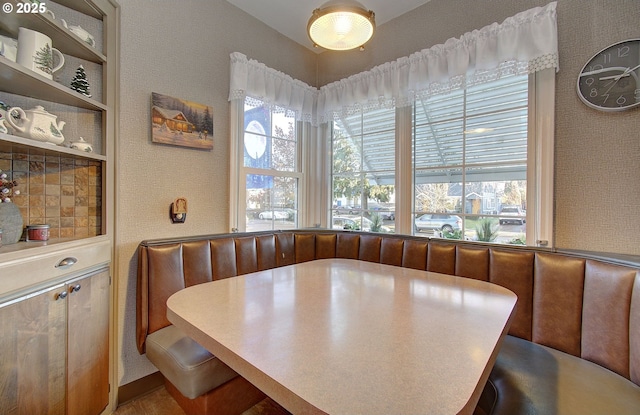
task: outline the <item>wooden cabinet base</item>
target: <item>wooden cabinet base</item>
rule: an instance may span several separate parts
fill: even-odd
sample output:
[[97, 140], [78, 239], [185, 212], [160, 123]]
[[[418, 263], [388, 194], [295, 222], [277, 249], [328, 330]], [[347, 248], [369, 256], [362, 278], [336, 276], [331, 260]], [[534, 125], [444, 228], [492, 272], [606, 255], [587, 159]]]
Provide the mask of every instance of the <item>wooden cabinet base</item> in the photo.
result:
[[229, 415], [240, 414], [265, 398], [266, 395], [241, 376], [239, 376], [211, 391], [194, 399], [189, 399], [183, 396], [169, 381], [165, 379], [165, 385], [168, 392], [177, 402], [187, 415]]

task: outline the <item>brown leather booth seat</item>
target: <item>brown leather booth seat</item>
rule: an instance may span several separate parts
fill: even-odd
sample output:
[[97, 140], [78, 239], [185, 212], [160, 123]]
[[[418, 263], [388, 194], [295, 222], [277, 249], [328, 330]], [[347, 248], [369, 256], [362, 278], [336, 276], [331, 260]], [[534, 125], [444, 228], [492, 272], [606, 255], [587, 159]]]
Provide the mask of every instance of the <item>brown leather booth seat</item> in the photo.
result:
[[[537, 414], [640, 413], [640, 275], [635, 264], [621, 264], [613, 259], [591, 257], [585, 254], [561, 253], [540, 249], [422, 238], [400, 235], [334, 231], [301, 231], [211, 235], [186, 238], [143, 241], [138, 250], [137, 343], [140, 354], [149, 346], [148, 336], [171, 325], [166, 317], [166, 300], [172, 294], [185, 287], [205, 282], [321, 258], [347, 258], [425, 270], [492, 282], [508, 288], [518, 296], [518, 303], [511, 327], [497, 360], [481, 402], [483, 411], [498, 414]], [[190, 375], [179, 367], [177, 379]], [[214, 387], [213, 391], [223, 388], [224, 384]]]

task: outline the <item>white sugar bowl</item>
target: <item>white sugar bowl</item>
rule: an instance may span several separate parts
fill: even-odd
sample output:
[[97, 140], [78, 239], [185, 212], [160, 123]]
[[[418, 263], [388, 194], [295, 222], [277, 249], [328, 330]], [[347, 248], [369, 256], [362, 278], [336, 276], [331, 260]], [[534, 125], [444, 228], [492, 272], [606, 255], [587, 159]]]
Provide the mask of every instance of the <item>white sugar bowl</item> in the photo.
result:
[[89, 153], [93, 152], [93, 149], [91, 144], [86, 141], [83, 137], [80, 137], [77, 141], [71, 142], [70, 147], [70, 148]]

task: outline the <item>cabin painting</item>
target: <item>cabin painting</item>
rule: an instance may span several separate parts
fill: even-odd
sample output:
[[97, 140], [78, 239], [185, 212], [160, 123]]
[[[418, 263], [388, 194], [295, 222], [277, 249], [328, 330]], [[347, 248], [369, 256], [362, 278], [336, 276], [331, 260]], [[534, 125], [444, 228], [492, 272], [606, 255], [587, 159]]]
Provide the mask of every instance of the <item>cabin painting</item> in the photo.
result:
[[186, 119], [185, 115], [181, 111], [165, 109], [153, 105], [152, 110], [152, 115], [153, 123], [159, 125], [166, 124], [169, 129], [173, 131], [179, 131], [191, 133], [194, 129], [194, 125]]
[[174, 145], [207, 150], [213, 149], [213, 112], [210, 106], [193, 102], [156, 93], [152, 93], [151, 119], [152, 123], [152, 142], [156, 143]]

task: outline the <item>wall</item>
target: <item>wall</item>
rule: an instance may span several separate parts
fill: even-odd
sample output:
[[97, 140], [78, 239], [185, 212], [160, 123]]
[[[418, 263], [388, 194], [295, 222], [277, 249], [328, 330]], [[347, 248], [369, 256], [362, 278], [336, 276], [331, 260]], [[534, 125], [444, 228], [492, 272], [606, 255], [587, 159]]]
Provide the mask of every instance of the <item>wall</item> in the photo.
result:
[[[229, 118], [228, 90], [229, 80], [229, 53], [237, 51], [310, 84], [315, 81], [316, 55], [264, 25], [223, 0], [188, 0], [178, 1], [118, 0], [121, 7], [120, 129], [116, 157], [116, 259], [119, 355], [118, 380], [120, 386], [156, 371], [144, 356], [139, 355], [135, 345], [136, 246], [144, 239], [224, 232], [228, 232]], [[206, 151], [150, 143], [150, 104], [152, 91], [213, 106], [214, 116], [214, 150]], [[189, 200], [186, 224], [170, 224], [168, 213], [171, 202], [182, 195]]]
[[[558, 248], [640, 255], [640, 246], [637, 242], [640, 230], [637, 208], [640, 204], [640, 140], [639, 126], [640, 107], [621, 113], [604, 113], [588, 108], [577, 98], [575, 86], [578, 74], [584, 64], [596, 53], [608, 45], [627, 39], [639, 37], [640, 3], [636, 0], [591, 1], [577, 0], [558, 0], [557, 9], [560, 68], [556, 78], [555, 185], [555, 244]], [[548, 0], [432, 0], [426, 4], [381, 26], [364, 52], [355, 51], [345, 53], [323, 52], [318, 59], [318, 84], [323, 85], [434, 45], [506, 18], [527, 9], [548, 4]]]

